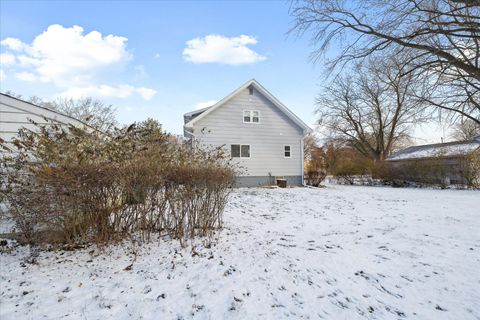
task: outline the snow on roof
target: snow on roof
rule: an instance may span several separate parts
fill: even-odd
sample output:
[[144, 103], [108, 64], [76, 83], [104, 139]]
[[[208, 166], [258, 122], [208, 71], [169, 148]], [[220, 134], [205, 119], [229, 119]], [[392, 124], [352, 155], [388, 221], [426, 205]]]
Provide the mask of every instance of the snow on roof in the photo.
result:
[[399, 151], [395, 153], [387, 159], [391, 161], [400, 160], [416, 159], [438, 157], [452, 157], [464, 155], [472, 152], [476, 150], [480, 150], [480, 141], [476, 139], [469, 141], [454, 142], [438, 144], [415, 146], [404, 149]]

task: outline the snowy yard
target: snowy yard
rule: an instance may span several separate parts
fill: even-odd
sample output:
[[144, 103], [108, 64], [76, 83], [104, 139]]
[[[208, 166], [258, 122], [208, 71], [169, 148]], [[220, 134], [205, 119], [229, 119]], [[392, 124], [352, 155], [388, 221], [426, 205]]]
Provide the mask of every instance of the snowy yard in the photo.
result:
[[220, 232], [210, 249], [198, 244], [192, 252], [191, 246], [181, 249], [177, 241], [160, 241], [141, 247], [133, 267], [124, 269], [132, 263], [131, 247], [127, 245], [108, 249], [108, 254], [92, 247], [76, 252], [42, 252], [36, 259], [36, 265], [24, 261], [29, 252], [26, 247], [1, 255], [0, 282], [0, 319], [197, 319], [279, 319], [283, 318], [368, 319], [480, 319], [480, 191], [402, 189], [329, 185], [321, 189], [294, 188], [290, 189], [239, 189], [234, 192], [225, 213], [225, 229]]

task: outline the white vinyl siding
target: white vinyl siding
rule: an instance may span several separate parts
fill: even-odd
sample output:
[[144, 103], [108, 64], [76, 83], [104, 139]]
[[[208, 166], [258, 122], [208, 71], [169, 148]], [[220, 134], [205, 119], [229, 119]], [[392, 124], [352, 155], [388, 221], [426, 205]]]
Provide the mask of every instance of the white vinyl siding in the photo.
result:
[[52, 120], [60, 124], [71, 124], [77, 126], [84, 126], [81, 122], [48, 109], [40, 107], [12, 97], [2, 94], [0, 96], [0, 138], [8, 142], [17, 137], [19, 129], [24, 128], [31, 130], [35, 130], [38, 128], [32, 122], [32, 121], [40, 125], [44, 125], [50, 123], [45, 118]]
[[[303, 138], [303, 129], [296, 124], [282, 111], [268, 99], [255, 89], [253, 95], [249, 95], [249, 90], [245, 89], [223, 105], [195, 123], [193, 129], [198, 145], [207, 148], [214, 148], [223, 147], [227, 152], [231, 152], [231, 144], [250, 144], [250, 158], [235, 158], [232, 160], [244, 169], [241, 176], [291, 176], [301, 176], [303, 167], [301, 146]], [[244, 115], [244, 111], [258, 111], [260, 125], [253, 125], [247, 122], [239, 121], [239, 117]], [[284, 145], [289, 145], [291, 149], [291, 158], [284, 162]]]

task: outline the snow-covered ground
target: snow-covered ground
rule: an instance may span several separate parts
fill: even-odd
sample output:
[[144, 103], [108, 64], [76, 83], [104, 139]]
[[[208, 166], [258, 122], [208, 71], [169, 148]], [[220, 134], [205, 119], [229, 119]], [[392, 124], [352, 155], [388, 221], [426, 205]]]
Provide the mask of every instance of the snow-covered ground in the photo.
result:
[[36, 259], [36, 265], [24, 261], [29, 249], [19, 247], [14, 252], [1, 254], [0, 283], [0, 319], [276, 319], [287, 318], [364, 319], [480, 319], [480, 191], [403, 189], [330, 185], [320, 189], [295, 188], [289, 189], [239, 189], [234, 192], [225, 213], [225, 229], [218, 234], [210, 249], [199, 244], [181, 249], [178, 242], [161, 240], [138, 248], [139, 253], [132, 267], [124, 269], [132, 263], [131, 247], [127, 245], [110, 248], [104, 252], [91, 248], [75, 252], [42, 252]]

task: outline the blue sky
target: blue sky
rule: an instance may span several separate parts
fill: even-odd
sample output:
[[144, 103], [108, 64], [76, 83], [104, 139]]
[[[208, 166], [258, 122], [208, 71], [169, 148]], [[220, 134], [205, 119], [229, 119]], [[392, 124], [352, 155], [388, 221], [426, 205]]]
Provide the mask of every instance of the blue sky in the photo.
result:
[[251, 78], [255, 78], [307, 123], [315, 123], [314, 100], [323, 81], [321, 65], [313, 66], [307, 58], [312, 50], [306, 37], [301, 39], [286, 35], [292, 22], [288, 14], [289, 2], [278, 1], [212, 2], [99, 1], [48, 2], [36, 1], [1, 1], [0, 29], [2, 73], [1, 91], [11, 90], [26, 97], [35, 95], [47, 100], [60, 96], [72, 96], [93, 95], [118, 108], [118, 120], [123, 124], [152, 117], [159, 120], [167, 131], [180, 133], [182, 129], [182, 114], [204, 103], [219, 100]]

